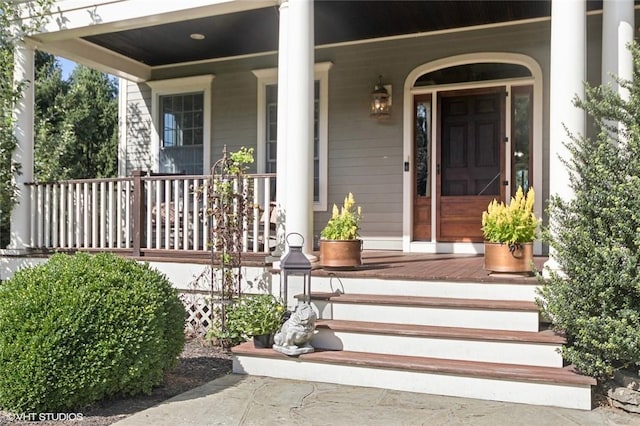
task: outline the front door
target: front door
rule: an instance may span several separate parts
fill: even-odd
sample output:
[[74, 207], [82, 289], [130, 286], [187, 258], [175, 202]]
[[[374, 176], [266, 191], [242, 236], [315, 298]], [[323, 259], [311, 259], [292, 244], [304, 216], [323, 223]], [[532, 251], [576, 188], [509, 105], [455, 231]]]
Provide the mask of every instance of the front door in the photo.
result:
[[494, 88], [440, 93], [438, 105], [440, 120], [440, 129], [437, 143], [436, 188], [436, 236], [438, 241], [465, 242], [482, 242], [481, 215], [492, 199], [504, 200], [504, 186], [505, 176], [504, 163], [505, 127], [504, 123], [505, 109], [505, 88]]

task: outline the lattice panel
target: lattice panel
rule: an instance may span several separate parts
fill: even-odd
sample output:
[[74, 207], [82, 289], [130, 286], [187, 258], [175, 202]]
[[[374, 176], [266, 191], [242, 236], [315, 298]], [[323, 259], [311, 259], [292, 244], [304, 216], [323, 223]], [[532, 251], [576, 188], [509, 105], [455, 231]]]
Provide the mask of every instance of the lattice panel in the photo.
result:
[[199, 294], [186, 294], [182, 293], [180, 297], [186, 309], [187, 316], [185, 328], [188, 333], [199, 335], [205, 335], [211, 327], [213, 321], [211, 309], [211, 305], [209, 304], [207, 295]]

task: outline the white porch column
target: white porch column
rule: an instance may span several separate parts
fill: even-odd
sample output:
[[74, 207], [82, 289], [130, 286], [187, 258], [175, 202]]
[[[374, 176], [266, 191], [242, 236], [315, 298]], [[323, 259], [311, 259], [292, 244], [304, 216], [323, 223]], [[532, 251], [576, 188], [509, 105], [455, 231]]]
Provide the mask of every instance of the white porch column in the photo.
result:
[[276, 183], [277, 213], [276, 218], [277, 222], [276, 226], [277, 242], [276, 254], [284, 252], [285, 246], [286, 227], [285, 220], [286, 215], [287, 193], [287, 173], [288, 163], [287, 159], [288, 109], [288, 54], [289, 42], [288, 38], [289, 26], [289, 0], [282, 0], [279, 10], [279, 35], [278, 58], [278, 93], [277, 116], [277, 176]]
[[[314, 37], [313, 0], [289, 0], [287, 58], [287, 77], [286, 158], [286, 233], [297, 232], [305, 238], [303, 250], [307, 256], [313, 249], [313, 131], [314, 75]], [[279, 73], [279, 81], [283, 76]]]
[[[633, 67], [632, 56], [627, 45], [633, 41], [634, 27], [634, 4], [633, 0], [605, 0], [603, 3], [603, 25], [602, 48], [602, 84], [610, 84], [613, 88], [617, 88], [617, 83], [613, 80], [612, 75], [618, 76], [626, 80], [632, 80]], [[618, 88], [623, 98], [628, 99], [628, 93]]]
[[14, 59], [14, 84], [24, 83], [22, 95], [16, 102], [14, 108], [14, 134], [17, 139], [17, 146], [12, 155], [12, 161], [21, 165], [20, 173], [14, 175], [13, 181], [17, 189], [17, 201], [11, 213], [10, 242], [8, 248], [21, 250], [29, 246], [30, 242], [30, 199], [29, 192], [24, 183], [33, 181], [33, 161], [34, 139], [33, 131], [34, 123], [34, 61], [35, 55], [34, 48], [19, 41], [15, 46]]
[[[574, 106], [571, 101], [576, 95], [583, 99], [585, 94], [584, 83], [586, 79], [586, 0], [552, 0], [551, 11], [551, 40], [550, 87], [549, 184], [549, 195], [569, 199], [573, 198], [573, 192], [569, 185], [569, 174], [561, 159], [570, 159], [570, 153], [563, 143], [569, 140], [564, 127], [574, 134], [584, 134], [586, 121], [584, 111]], [[549, 261], [544, 265], [553, 270], [558, 270], [558, 265], [554, 258], [554, 252], [551, 248]]]

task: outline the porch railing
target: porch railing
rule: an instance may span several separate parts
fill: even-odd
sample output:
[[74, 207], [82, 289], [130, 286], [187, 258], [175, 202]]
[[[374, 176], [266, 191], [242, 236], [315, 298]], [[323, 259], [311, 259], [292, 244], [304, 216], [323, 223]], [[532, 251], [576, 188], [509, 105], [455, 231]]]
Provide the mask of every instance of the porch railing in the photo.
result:
[[[35, 248], [62, 249], [129, 249], [135, 257], [143, 249], [209, 251], [210, 218], [205, 214], [204, 203], [212, 189], [207, 176], [159, 175], [149, 175], [134, 171], [133, 176], [108, 179], [73, 180], [51, 183], [28, 183], [31, 203], [31, 246]], [[242, 238], [243, 251], [257, 253], [270, 251], [275, 245], [275, 216], [272, 207], [276, 203], [271, 198], [271, 188], [275, 187], [275, 174], [253, 174], [244, 177], [244, 182], [237, 183], [252, 188], [252, 210], [247, 222], [248, 226]]]

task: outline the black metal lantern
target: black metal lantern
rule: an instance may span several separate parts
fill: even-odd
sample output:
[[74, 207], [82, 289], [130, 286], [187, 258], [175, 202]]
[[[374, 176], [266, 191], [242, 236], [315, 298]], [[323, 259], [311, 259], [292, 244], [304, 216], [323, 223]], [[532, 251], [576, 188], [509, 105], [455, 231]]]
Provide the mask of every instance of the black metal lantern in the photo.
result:
[[[288, 293], [289, 276], [302, 276], [304, 281], [303, 285], [304, 295], [304, 302], [310, 305], [311, 285], [311, 272], [312, 268], [311, 263], [302, 251], [304, 240], [303, 236], [298, 233], [291, 233], [286, 236], [286, 242], [289, 248], [288, 253], [281, 259], [280, 266], [281, 270], [280, 277], [280, 290], [281, 296], [286, 304]], [[296, 235], [300, 237], [301, 241], [300, 245], [294, 245], [289, 242], [289, 236]]]
[[391, 95], [385, 87], [382, 82], [382, 76], [379, 76], [378, 84], [375, 85], [374, 90], [371, 94], [371, 107], [370, 116], [377, 118], [384, 118], [390, 116], [391, 100]]

